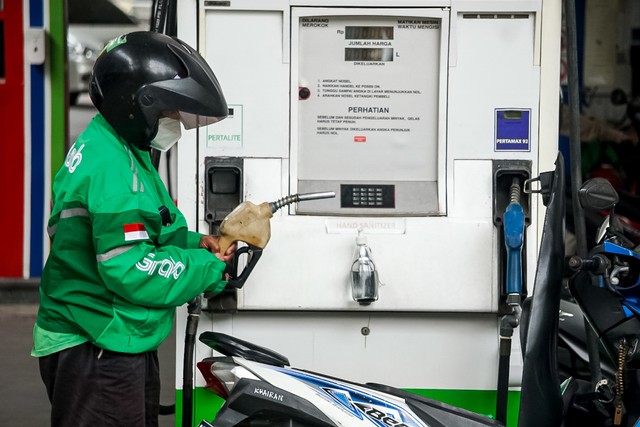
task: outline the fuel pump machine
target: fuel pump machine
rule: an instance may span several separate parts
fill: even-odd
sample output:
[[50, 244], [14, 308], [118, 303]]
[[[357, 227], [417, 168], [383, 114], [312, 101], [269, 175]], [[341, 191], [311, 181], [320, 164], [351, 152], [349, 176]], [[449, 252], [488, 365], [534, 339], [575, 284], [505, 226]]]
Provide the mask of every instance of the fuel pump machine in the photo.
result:
[[[178, 36], [198, 47], [217, 75], [229, 103], [229, 117], [216, 125], [186, 133], [178, 147], [178, 201], [193, 227], [202, 232], [215, 232], [226, 214], [245, 199], [259, 203], [295, 193], [335, 192], [337, 197], [294, 204], [277, 212], [271, 220], [271, 240], [244, 287], [208, 302], [198, 328], [228, 333], [284, 353], [297, 366], [357, 381], [379, 382], [420, 391], [452, 402], [475, 409], [496, 393], [499, 317], [506, 303], [503, 214], [512, 199], [513, 186], [523, 187], [526, 180], [552, 168], [557, 144], [561, 0], [405, 0], [393, 1], [199, 0], [195, 9], [190, 2], [179, 3]], [[523, 191], [519, 199], [524, 213], [523, 282], [532, 284], [542, 205]], [[518, 388], [521, 356], [514, 341], [510, 385]], [[196, 388], [195, 405], [199, 411], [208, 395]], [[196, 347], [196, 361], [210, 355], [208, 347]], [[180, 333], [184, 316], [178, 315]]]

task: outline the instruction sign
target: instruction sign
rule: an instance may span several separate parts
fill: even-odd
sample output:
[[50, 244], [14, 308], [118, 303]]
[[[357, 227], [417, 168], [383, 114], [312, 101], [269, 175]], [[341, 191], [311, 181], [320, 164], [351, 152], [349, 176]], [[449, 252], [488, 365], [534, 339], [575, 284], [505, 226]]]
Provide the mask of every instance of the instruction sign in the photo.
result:
[[356, 181], [436, 181], [441, 59], [442, 18], [436, 17], [360, 16], [312, 16], [300, 18], [298, 33], [298, 76], [299, 88], [298, 111], [298, 135], [299, 141], [298, 178], [304, 180], [332, 179]]

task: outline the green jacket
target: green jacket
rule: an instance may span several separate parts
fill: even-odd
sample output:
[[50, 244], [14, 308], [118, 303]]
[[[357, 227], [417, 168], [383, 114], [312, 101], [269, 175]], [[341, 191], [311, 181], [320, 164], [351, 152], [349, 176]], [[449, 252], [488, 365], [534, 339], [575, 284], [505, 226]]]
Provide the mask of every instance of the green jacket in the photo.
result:
[[[212, 293], [220, 292], [226, 283], [222, 280], [225, 264], [207, 250], [197, 248], [202, 234], [188, 231], [186, 221], [169, 196], [162, 181], [151, 163], [149, 152], [138, 149], [120, 138], [99, 113], [74, 144], [53, 183], [52, 212], [48, 224], [52, 247], [41, 278], [40, 295], [41, 300], [34, 333], [34, 355], [43, 356], [88, 341], [108, 350], [129, 353], [137, 353], [156, 349], [171, 331], [175, 309], [204, 291]], [[168, 209], [171, 223], [164, 225], [159, 210], [163, 205]]]

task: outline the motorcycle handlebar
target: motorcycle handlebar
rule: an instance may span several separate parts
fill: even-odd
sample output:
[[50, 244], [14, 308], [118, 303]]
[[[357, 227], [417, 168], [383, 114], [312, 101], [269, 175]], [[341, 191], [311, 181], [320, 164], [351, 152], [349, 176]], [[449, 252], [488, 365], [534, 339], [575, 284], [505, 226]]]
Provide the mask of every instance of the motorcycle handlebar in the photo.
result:
[[569, 260], [568, 264], [571, 269], [575, 271], [589, 271], [593, 273], [600, 274], [605, 273], [609, 265], [609, 260], [605, 256], [597, 254], [590, 258], [584, 258], [577, 256], [572, 256]]

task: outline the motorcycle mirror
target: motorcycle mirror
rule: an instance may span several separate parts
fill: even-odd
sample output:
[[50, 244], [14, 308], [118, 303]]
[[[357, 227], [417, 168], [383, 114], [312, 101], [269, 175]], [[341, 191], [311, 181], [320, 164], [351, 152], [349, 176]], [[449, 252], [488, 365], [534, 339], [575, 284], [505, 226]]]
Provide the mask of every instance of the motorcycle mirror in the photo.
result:
[[603, 178], [593, 178], [586, 181], [581, 187], [578, 194], [580, 204], [583, 209], [594, 211], [610, 210], [618, 203], [618, 194], [609, 181]]

